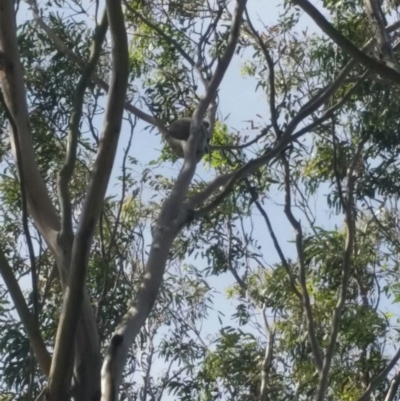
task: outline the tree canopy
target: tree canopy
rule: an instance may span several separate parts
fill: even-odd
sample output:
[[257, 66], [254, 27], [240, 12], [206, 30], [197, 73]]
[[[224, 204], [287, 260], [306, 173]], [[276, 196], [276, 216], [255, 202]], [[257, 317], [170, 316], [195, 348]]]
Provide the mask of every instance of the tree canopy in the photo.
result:
[[[147, 0], [51, 0], [0, 1], [0, 401], [117, 401], [218, 401], [312, 400], [317, 401], [400, 401], [399, 339], [400, 265], [400, 130], [400, 55], [400, 21], [397, 0], [248, 0]], [[178, 141], [182, 154], [169, 147], [170, 124], [182, 117], [192, 118], [188, 141]], [[204, 119], [209, 123], [210, 147], [199, 163], [197, 151], [204, 141]]]

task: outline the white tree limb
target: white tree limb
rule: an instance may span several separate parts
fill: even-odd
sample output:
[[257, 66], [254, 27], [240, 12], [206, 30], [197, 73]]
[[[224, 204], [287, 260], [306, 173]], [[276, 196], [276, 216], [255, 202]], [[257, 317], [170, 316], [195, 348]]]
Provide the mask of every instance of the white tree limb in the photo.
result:
[[77, 330], [77, 321], [81, 314], [81, 309], [84, 298], [87, 268], [94, 231], [97, 224], [111, 173], [117, 148], [121, 127], [124, 108], [124, 101], [128, 84], [129, 64], [128, 44], [122, 8], [121, 1], [106, 0], [112, 43], [112, 58], [113, 62], [109, 94], [104, 119], [102, 136], [97, 156], [95, 161], [72, 249], [71, 265], [68, 286], [66, 290], [57, 334], [48, 390], [48, 397], [50, 401], [63, 401], [69, 398], [68, 393], [74, 356], [72, 350]]

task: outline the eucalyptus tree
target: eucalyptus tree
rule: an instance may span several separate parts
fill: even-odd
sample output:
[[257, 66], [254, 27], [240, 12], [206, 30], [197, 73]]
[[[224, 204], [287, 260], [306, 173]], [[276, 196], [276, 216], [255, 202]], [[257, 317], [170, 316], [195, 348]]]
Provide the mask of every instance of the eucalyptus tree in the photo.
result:
[[[307, 0], [284, 1], [281, 15], [271, 27], [257, 21], [253, 3], [244, 1], [144, 2], [107, 0], [104, 5], [67, 1], [41, 6], [32, 0], [22, 3], [4, 0], [0, 12], [0, 51], [1, 103], [4, 114], [0, 157], [5, 170], [2, 177], [0, 270], [6, 287], [2, 299], [10, 296], [26, 334], [20, 333], [11, 311], [4, 307], [5, 331], [0, 335], [5, 386], [25, 400], [39, 394], [46, 400], [115, 400], [119, 398], [161, 399], [168, 389], [181, 399], [368, 399], [372, 396], [394, 400], [399, 380], [396, 374], [391, 385], [385, 381], [400, 356], [398, 350], [389, 355], [384, 343], [396, 336], [389, 318], [380, 316], [381, 297], [396, 291], [397, 263], [397, 136], [397, 113], [393, 104], [400, 79], [396, 58], [396, 23], [388, 25], [385, 17], [396, 5], [389, 2], [387, 11], [376, 1], [327, 1], [324, 15]], [[250, 124], [258, 134], [250, 140], [243, 132], [230, 133], [223, 121], [220, 88], [235, 53], [246, 59], [243, 69], [267, 95], [268, 123]], [[180, 170], [175, 178], [162, 176], [148, 167], [135, 178], [132, 173], [138, 162], [128, 155], [136, 145], [134, 133], [139, 121], [167, 136], [167, 126], [178, 117], [191, 117], [191, 131]], [[200, 256], [209, 263], [208, 275], [231, 274], [237, 284], [229, 293], [239, 301], [236, 317], [243, 328], [223, 327], [210, 344], [203, 337], [197, 324], [208, 315], [210, 289], [197, 267], [180, 277], [164, 271], [189, 255]], [[295, 236], [294, 256], [281, 246], [263, 202], [274, 193]], [[310, 202], [328, 188], [328, 206], [344, 217], [344, 229], [333, 230], [319, 227]], [[123, 125], [131, 130], [123, 155], [120, 198], [106, 195]], [[212, 151], [202, 162], [211, 168], [202, 181], [194, 179], [197, 167], [196, 152], [204, 116], [210, 121]], [[273, 264], [252, 230], [264, 222], [279, 258]], [[300, 39], [297, 26], [301, 7], [329, 39], [303, 33]], [[170, 371], [156, 383], [150, 372], [156, 356], [183, 368]], [[26, 299], [20, 285], [28, 272], [32, 280], [30, 298]], [[157, 163], [173, 162], [174, 156], [166, 147]], [[143, 371], [143, 385], [133, 386], [135, 368]], [[157, 344], [157, 333], [172, 325], [173, 329]], [[27, 6], [32, 19], [21, 21]], [[377, 217], [375, 200], [385, 212]], [[249, 330], [256, 317], [263, 323]], [[104, 126], [98, 134], [100, 116]], [[19, 252], [22, 238], [27, 245]], [[307, 219], [302, 224], [298, 212]]]

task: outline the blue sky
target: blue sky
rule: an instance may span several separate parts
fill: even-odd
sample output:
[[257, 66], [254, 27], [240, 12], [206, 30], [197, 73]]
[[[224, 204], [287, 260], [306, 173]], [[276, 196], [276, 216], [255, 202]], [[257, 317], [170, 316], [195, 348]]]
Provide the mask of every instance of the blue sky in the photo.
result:
[[[267, 98], [261, 91], [255, 92], [256, 80], [249, 78], [243, 78], [241, 74], [243, 63], [252, 53], [247, 52], [243, 58], [235, 56], [220, 88], [220, 108], [219, 113], [223, 116], [230, 115], [226, 122], [229, 128], [237, 130], [244, 130], [248, 128], [248, 120], [260, 121], [257, 115], [262, 116], [264, 124], [269, 124], [269, 112]], [[270, 192], [270, 199], [265, 205], [272, 224], [286, 256], [293, 259], [296, 257], [293, 243], [289, 243], [294, 237], [293, 230], [284, 215], [282, 206], [277, 205], [282, 199], [275, 189]], [[162, 147], [160, 135], [156, 135], [155, 131], [144, 130], [145, 125], [139, 121], [136, 128], [130, 154], [144, 167], [149, 161], [157, 158]], [[219, 277], [210, 279], [210, 284], [217, 292], [215, 296], [215, 304], [225, 313], [224, 324], [233, 324], [230, 320], [230, 313], [234, 310], [235, 302], [226, 299], [224, 290], [228, 284], [235, 282], [229, 273]], [[266, 25], [272, 25], [277, 21], [279, 12], [277, 0], [250, 0], [248, 4], [249, 12], [252, 17], [259, 15]], [[264, 222], [260, 216], [255, 221], [255, 235], [260, 241], [265, 258], [270, 264], [279, 261], [271, 241]], [[329, 215], [325, 198], [322, 193], [317, 200], [315, 206], [318, 217], [318, 225], [328, 228], [332, 228], [336, 225], [342, 226], [343, 217], [334, 218]], [[115, 177], [120, 174], [120, 164], [130, 131], [128, 126], [124, 124], [112, 179], [109, 186], [109, 192], [115, 192]], [[308, 28], [308, 32], [319, 32], [314, 23], [304, 14], [298, 27], [299, 31]], [[221, 326], [214, 314], [204, 325], [205, 332], [212, 333]], [[179, 171], [180, 161], [173, 165], [163, 165], [163, 171], [170, 175], [177, 175]], [[184, 263], [193, 263], [200, 267], [205, 267], [207, 262], [188, 258]], [[207, 181], [213, 177], [200, 166], [198, 174]], [[26, 6], [21, 2], [22, 11], [19, 18], [31, 18], [30, 13], [26, 10]], [[163, 367], [155, 365], [155, 371], [159, 370]], [[101, 130], [101, 118], [97, 129]], [[312, 1], [315, 5], [322, 2]], [[254, 131], [253, 136], [259, 133]], [[137, 172], [142, 167], [137, 167]]]

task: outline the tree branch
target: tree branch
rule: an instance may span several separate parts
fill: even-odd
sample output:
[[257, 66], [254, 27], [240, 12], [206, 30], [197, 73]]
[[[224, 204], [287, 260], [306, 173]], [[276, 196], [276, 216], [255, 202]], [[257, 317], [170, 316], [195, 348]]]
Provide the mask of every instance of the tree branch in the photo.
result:
[[193, 68], [197, 68], [196, 62], [194, 60], [184, 49], [175, 39], [167, 34], [160, 28], [155, 24], [151, 22], [148, 18], [146, 18], [132, 7], [130, 5], [126, 0], [124, 0], [124, 5], [132, 14], [138, 18], [145, 24], [157, 33], [169, 44], [175, 47], [176, 49], [181, 55], [189, 64]]
[[[14, 10], [14, 2], [10, 0], [1, 1], [0, 15], [0, 78], [6, 105], [17, 127], [17, 131], [10, 129], [11, 142], [14, 159], [17, 160], [15, 145], [16, 141], [15, 136], [18, 135], [18, 141], [23, 157], [22, 167], [25, 181], [28, 209], [40, 233], [44, 238], [56, 261], [58, 267], [63, 291], [66, 287], [70, 262], [69, 254], [65, 255], [58, 242], [58, 236], [61, 226], [57, 213], [48, 194], [46, 186], [39, 172], [33, 145], [23, 76], [16, 34], [16, 28]], [[78, 378], [80, 372], [86, 381], [85, 391], [89, 394], [94, 394], [100, 388], [100, 376], [97, 381], [95, 372], [98, 368], [100, 356], [95, 322], [87, 291], [85, 291], [85, 298], [82, 310], [82, 319], [78, 322], [79, 328], [77, 343], [76, 363], [79, 371], [75, 371]]]
[[393, 401], [397, 393], [400, 383], [400, 371], [398, 371], [394, 376], [391, 381], [389, 389], [387, 393], [384, 401]]
[[267, 226], [268, 230], [273, 242], [275, 248], [279, 256], [279, 257], [289, 279], [290, 286], [294, 294], [302, 301], [302, 296], [296, 286], [296, 282], [294, 278], [288, 262], [284, 255], [281, 247], [273, 229], [269, 218], [266, 212], [259, 201], [258, 202], [257, 196], [252, 189], [249, 182], [246, 177], [246, 185], [250, 192], [254, 202], [256, 206], [263, 218]]
[[246, 9], [246, 21], [248, 26], [247, 31], [250, 35], [254, 37], [258, 44], [265, 58], [268, 65], [269, 75], [269, 87], [270, 91], [269, 95], [270, 111], [272, 124], [276, 135], [278, 138], [281, 134], [281, 130], [278, 123], [278, 112], [276, 108], [276, 100], [275, 77], [275, 67], [274, 62], [267, 47], [263, 41], [261, 37], [253, 25]]
[[83, 301], [89, 255], [94, 232], [100, 213], [116, 153], [124, 108], [124, 101], [128, 84], [129, 64], [128, 44], [122, 8], [121, 1], [107, 0], [107, 10], [112, 42], [112, 56], [113, 64], [109, 95], [105, 113], [103, 131], [100, 145], [89, 184], [76, 234], [73, 245], [69, 282], [65, 295], [58, 329], [49, 383], [49, 401], [61, 401], [66, 400], [69, 386], [74, 355], [71, 351], [74, 343], [81, 306]]
[[[37, 273], [35, 257], [32, 240], [29, 229], [28, 214], [26, 193], [25, 189], [26, 187], [23, 168], [23, 164], [21, 150], [19, 143], [18, 135], [15, 135], [15, 145], [16, 155], [17, 173], [19, 177], [19, 182], [21, 195], [22, 213], [22, 225], [27, 244], [31, 267], [33, 304], [33, 313], [36, 320], [38, 320], [39, 314], [39, 300], [38, 296]], [[18, 132], [17, 126], [8, 108], [1, 90], [0, 91], [0, 103], [5, 111], [6, 116], [12, 128], [13, 132]]]
[[273, 354], [273, 349], [275, 338], [275, 332], [270, 332], [268, 343], [266, 347], [265, 353], [263, 361], [261, 368], [261, 374], [260, 397], [260, 401], [266, 401], [269, 399], [268, 394], [268, 381], [270, 374], [271, 367]]
[[280, 140], [261, 156], [251, 160], [243, 166], [238, 169], [234, 172], [218, 177], [213, 181], [201, 192], [189, 198], [186, 204], [191, 208], [198, 205], [205, 200], [214, 192], [222, 186], [224, 186], [222, 190], [209, 204], [194, 212], [193, 219], [194, 220], [198, 219], [209, 213], [218, 206], [219, 206], [232, 190], [237, 181], [254, 172], [259, 168], [264, 166], [282, 153], [286, 149], [287, 145], [293, 142], [305, 133], [304, 131], [299, 134], [297, 133], [290, 136], [283, 135]]
[[193, 116], [194, 120], [200, 121], [204, 115], [216, 92], [220, 85], [233, 56], [239, 36], [242, 19], [242, 16], [246, 6], [247, 0], [237, 0], [233, 18], [232, 17], [231, 28], [227, 44], [226, 49], [223, 55], [219, 60], [218, 64], [211, 80], [207, 88], [205, 96], [201, 100]]
[[[37, 325], [39, 321], [39, 305], [38, 282], [36, 263], [32, 240], [29, 228], [27, 199], [26, 196], [26, 187], [22, 161], [21, 148], [19, 142], [17, 126], [6, 104], [2, 91], [0, 91], [0, 103], [2, 106], [8, 119], [14, 133], [16, 133], [15, 138], [16, 164], [21, 196], [22, 212], [22, 221], [23, 231], [26, 239], [27, 245], [31, 268], [32, 294], [33, 304], [33, 316]], [[32, 345], [30, 351], [31, 366], [29, 391], [31, 395], [32, 385], [34, 381], [35, 368], [34, 353]]]
[[299, 260], [299, 282], [301, 290], [303, 309], [306, 316], [307, 326], [307, 330], [310, 343], [316, 366], [320, 373], [323, 367], [322, 358], [315, 330], [311, 304], [307, 288], [306, 269], [304, 257], [303, 238], [301, 223], [294, 217], [291, 207], [291, 198], [290, 175], [289, 163], [287, 161], [285, 157], [282, 157], [282, 162], [284, 167], [285, 175], [284, 183], [285, 187], [285, 203], [284, 210], [288, 219], [296, 233], [296, 247]]
[[136, 298], [114, 333], [103, 364], [102, 373], [102, 401], [116, 401], [123, 371], [130, 347], [150, 313], [156, 300], [162, 281], [171, 245], [188, 218], [188, 211], [184, 203], [185, 198], [197, 166], [195, 154], [200, 128], [200, 121], [214, 97], [234, 53], [239, 32], [242, 15], [246, 4], [246, 0], [237, 0], [237, 3], [226, 50], [206, 91], [205, 97], [201, 100], [192, 117], [191, 131], [183, 165], [171, 193], [164, 202], [153, 231], [153, 239], [143, 279], [137, 294]]
[[0, 250], [0, 272], [15, 306], [21, 321], [28, 336], [31, 345], [38, 361], [40, 367], [47, 378], [49, 376], [51, 361], [51, 357], [47, 350], [36, 319], [30, 312], [18, 282], [16, 279], [11, 267], [1, 249]]
[[269, 336], [262, 365], [261, 370], [260, 401], [267, 401], [268, 388], [267, 386], [272, 359], [275, 333], [270, 330], [268, 324], [265, 314], [265, 307], [260, 308], [258, 299], [253, 297], [249, 290], [247, 285], [239, 275], [232, 265], [232, 234], [231, 223], [229, 220], [227, 224], [228, 236], [228, 253], [227, 257], [228, 261], [228, 268], [234, 277], [236, 281], [254, 308], [258, 309], [259, 312], [263, 321], [267, 337]]
[[394, 56], [393, 49], [391, 45], [390, 37], [388, 33], [385, 28], [387, 24], [385, 16], [382, 10], [381, 4], [380, 0], [364, 0], [364, 5], [372, 27], [375, 34], [375, 37], [377, 44], [378, 55], [382, 61], [383, 61], [390, 67], [396, 70], [398, 70], [397, 64]]
[[[252, 173], [261, 167], [267, 164], [282, 153], [288, 145], [315, 128], [328, 119], [341, 107], [360, 85], [363, 80], [368, 75], [369, 71], [366, 71], [359, 80], [343, 97], [340, 101], [325, 111], [322, 116], [290, 136], [289, 134], [300, 122], [299, 118], [296, 124], [289, 123], [288, 127], [278, 142], [263, 155], [250, 161], [234, 172], [223, 175], [216, 178], [202, 191], [194, 195], [186, 201], [187, 207], [192, 210], [207, 199], [220, 188], [223, 187], [222, 191], [207, 205], [196, 211], [193, 216], [193, 220], [198, 219], [211, 212], [214, 208], [218, 207], [229, 194], [234, 187], [235, 183], [247, 175]], [[298, 117], [296, 115], [292, 121]]]
[[347, 173], [346, 198], [345, 220], [347, 232], [346, 242], [344, 251], [343, 260], [341, 284], [340, 295], [332, 316], [332, 328], [329, 343], [325, 353], [322, 370], [320, 373], [319, 381], [314, 401], [323, 401], [328, 383], [328, 377], [337, 337], [339, 330], [340, 318], [345, 303], [354, 245], [355, 237], [355, 229], [354, 200], [355, 168], [358, 162], [364, 145], [368, 137], [366, 135], [359, 144]]
[[[86, 69], [84, 61], [71, 50], [65, 44], [60, 38], [44, 21], [40, 16], [36, 6], [32, 0], [23, 0], [31, 7], [34, 18], [39, 27], [45, 32], [54, 45], [57, 50], [78, 66], [82, 70]], [[139, 109], [127, 101], [124, 104], [125, 109], [144, 121], [158, 128], [164, 136], [166, 129], [162, 122], [156, 119], [152, 116]], [[109, 85], [94, 73], [91, 78], [93, 82], [107, 93], [109, 92]]]
[[17, 162], [16, 145], [17, 140], [23, 157], [22, 168], [28, 208], [41, 234], [54, 254], [58, 255], [57, 236], [60, 227], [60, 223], [55, 209], [48, 194], [46, 186], [39, 172], [33, 148], [28, 109], [26, 100], [24, 80], [17, 41], [14, 11], [14, 2], [10, 0], [3, 0], [0, 12], [0, 79], [4, 97], [4, 101], [9, 112], [11, 120], [15, 121], [16, 131], [11, 130], [11, 142], [14, 158]]
[[316, 7], [311, 4], [308, 0], [291, 0], [294, 4], [299, 6], [310, 16], [326, 35], [330, 37], [344, 52], [369, 69], [387, 79], [400, 85], [400, 73], [384, 64], [368, 56], [343, 35], [331, 24], [328, 21], [319, 11]]
[[[215, 179], [201, 192], [192, 196], [186, 203], [189, 209], [193, 209], [211, 196], [215, 191], [224, 186], [222, 191], [210, 204], [195, 212], [193, 219], [197, 219], [207, 214], [219, 205], [231, 191], [235, 183], [240, 179], [266, 164], [276, 157], [285, 149], [287, 145], [297, 140], [298, 138], [307, 133], [334, 115], [334, 114], [349, 98], [360, 85], [370, 72], [369, 70], [365, 71], [356, 84], [351, 87], [342, 99], [325, 111], [322, 116], [314, 121], [291, 136], [290, 135], [302, 120], [311, 114], [337, 90], [352, 66], [350, 61], [339, 75], [333, 82], [307, 102], [303, 107], [288, 125], [283, 135], [275, 145], [275, 146], [260, 157], [252, 160], [234, 172], [220, 176]], [[400, 28], [400, 23], [396, 28]]]
[[386, 377], [396, 364], [400, 358], [400, 348], [399, 348], [396, 353], [386, 367], [380, 372], [376, 378], [372, 380], [368, 387], [361, 397], [357, 400], [360, 401], [369, 401], [370, 399], [371, 394]]
[[216, 150], [223, 150], [221, 151], [228, 150], [239, 150], [244, 149], [258, 142], [261, 138], [265, 137], [268, 133], [268, 129], [272, 126], [269, 126], [269, 127], [262, 129], [260, 134], [250, 141], [240, 145], [214, 145], [210, 147], [211, 151]]
[[73, 233], [72, 222], [72, 212], [68, 186], [73, 174], [75, 166], [78, 139], [79, 135], [79, 127], [81, 119], [85, 92], [93, 74], [100, 56], [101, 49], [105, 38], [108, 26], [107, 12], [105, 8], [100, 24], [95, 29], [91, 51], [88, 62], [85, 66], [76, 87], [73, 104], [73, 109], [69, 123], [68, 140], [66, 158], [65, 162], [59, 173], [58, 180], [58, 193], [60, 201], [61, 217], [61, 226], [60, 238], [66, 236], [72, 244]]
[[311, 123], [303, 128], [298, 130], [296, 133], [299, 136], [303, 134], [311, 131], [315, 128], [319, 126], [330, 118], [332, 118], [336, 111], [340, 109], [359, 87], [363, 81], [368, 75], [371, 72], [368, 70], [366, 70], [359, 79], [357, 83], [353, 85], [339, 101], [335, 104], [325, 110], [322, 116], [316, 119]]

